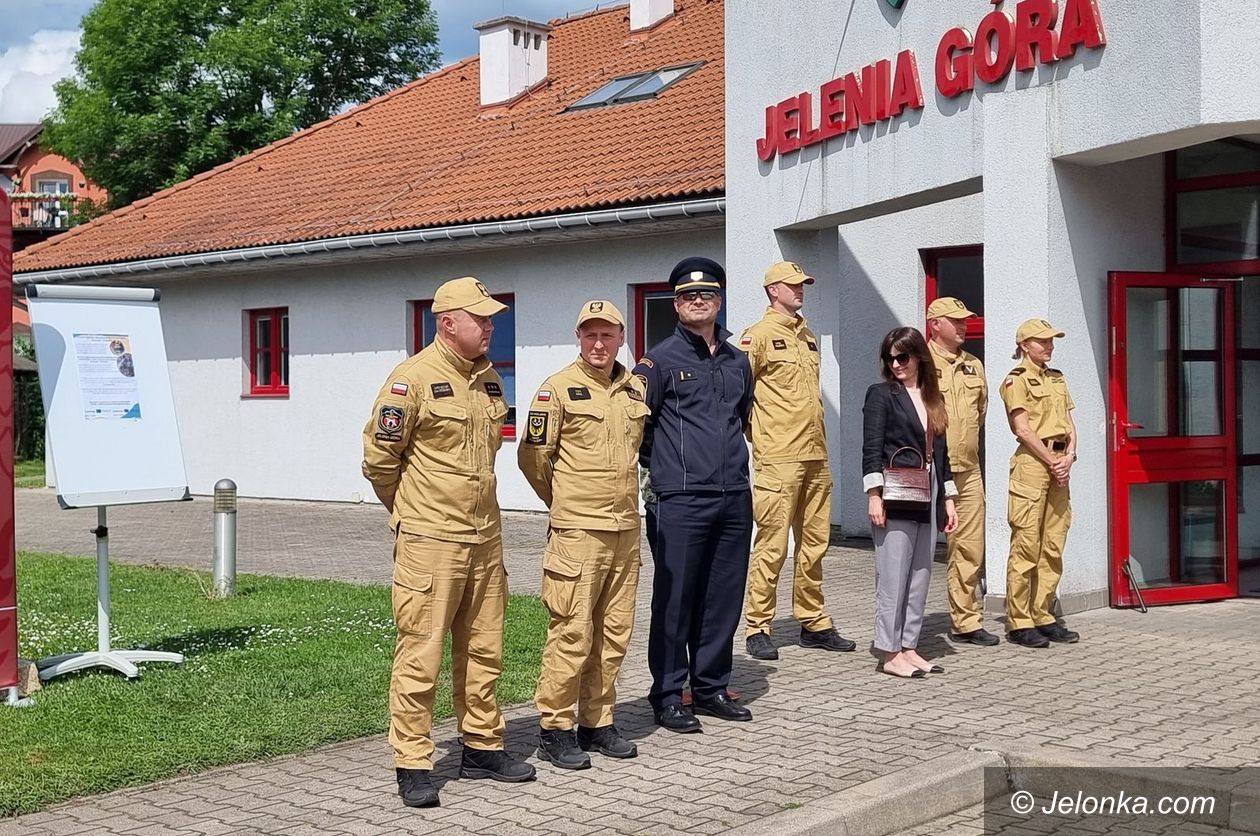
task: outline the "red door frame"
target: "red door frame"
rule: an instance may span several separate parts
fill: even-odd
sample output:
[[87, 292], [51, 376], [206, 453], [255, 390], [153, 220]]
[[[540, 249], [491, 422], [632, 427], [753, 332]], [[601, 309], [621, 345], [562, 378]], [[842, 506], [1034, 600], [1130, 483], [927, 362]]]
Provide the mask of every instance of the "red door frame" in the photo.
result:
[[[1109, 319], [1112, 341], [1110, 361], [1110, 432], [1109, 478], [1111, 486], [1111, 548], [1109, 558], [1112, 606], [1134, 606], [1138, 603], [1122, 566], [1130, 551], [1129, 508], [1129, 485], [1199, 480], [1220, 480], [1225, 487], [1225, 582], [1142, 589], [1142, 598], [1146, 604], [1176, 603], [1238, 597], [1237, 494], [1235, 396], [1235, 284], [1228, 279], [1182, 274], [1109, 272]], [[1134, 287], [1216, 287], [1222, 291], [1221, 334], [1222, 436], [1128, 437], [1127, 380], [1127, 289]], [[1170, 545], [1179, 543], [1179, 517], [1170, 513]], [[1176, 398], [1179, 364], [1170, 371], [1169, 397]]]
[[646, 317], [645, 302], [650, 294], [668, 294], [672, 292], [672, 286], [667, 282], [633, 284], [634, 294], [634, 340], [632, 348], [635, 360], [642, 358], [651, 346], [645, 345], [645, 323]]
[[14, 530], [14, 413], [12, 347], [12, 268], [11, 211], [7, 194], [0, 190], [0, 295], [3, 309], [0, 313], [0, 692], [18, 683], [18, 611]]
[[[974, 257], [983, 255], [983, 245], [977, 244], [926, 249], [922, 251], [925, 274], [925, 308], [939, 297], [939, 261], [944, 258]], [[967, 341], [976, 340], [983, 343], [985, 336], [985, 317], [976, 315], [967, 321]], [[925, 320], [924, 336], [929, 335]]]

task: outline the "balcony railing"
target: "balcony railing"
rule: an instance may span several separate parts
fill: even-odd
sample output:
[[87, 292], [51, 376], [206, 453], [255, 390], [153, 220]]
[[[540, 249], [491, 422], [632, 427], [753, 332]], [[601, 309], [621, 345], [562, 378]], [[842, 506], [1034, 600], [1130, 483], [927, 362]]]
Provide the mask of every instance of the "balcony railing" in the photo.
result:
[[52, 232], [67, 229], [79, 222], [81, 214], [78, 210], [84, 201], [73, 194], [51, 194], [18, 193], [10, 195], [13, 229], [18, 230], [46, 230]]

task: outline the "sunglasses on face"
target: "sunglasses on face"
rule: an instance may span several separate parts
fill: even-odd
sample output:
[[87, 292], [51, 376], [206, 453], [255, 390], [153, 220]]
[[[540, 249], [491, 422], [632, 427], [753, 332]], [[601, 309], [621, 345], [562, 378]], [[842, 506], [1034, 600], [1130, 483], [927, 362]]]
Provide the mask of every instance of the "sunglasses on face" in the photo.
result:
[[677, 294], [677, 298], [685, 302], [691, 302], [698, 299], [706, 302], [717, 298], [718, 294], [716, 291], [706, 290], [698, 290], [694, 291], [684, 291]]
[[908, 365], [911, 359], [911, 354], [904, 352], [893, 355], [886, 355], [885, 360], [891, 365], [903, 366]]

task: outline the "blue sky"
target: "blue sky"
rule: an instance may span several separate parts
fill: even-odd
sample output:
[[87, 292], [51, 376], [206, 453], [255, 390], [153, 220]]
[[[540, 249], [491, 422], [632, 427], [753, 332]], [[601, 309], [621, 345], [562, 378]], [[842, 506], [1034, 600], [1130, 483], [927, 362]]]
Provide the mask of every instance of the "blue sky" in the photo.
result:
[[[52, 86], [57, 80], [72, 73], [80, 19], [94, 4], [96, 0], [0, 0], [0, 6], [18, 5], [23, 10], [17, 15], [5, 14], [0, 31], [0, 122], [38, 121], [54, 102]], [[509, 14], [542, 21], [595, 8], [595, 0], [430, 0], [437, 12], [444, 64], [476, 53], [477, 45], [473, 22]], [[604, 7], [617, 4], [617, 0], [599, 3]]]

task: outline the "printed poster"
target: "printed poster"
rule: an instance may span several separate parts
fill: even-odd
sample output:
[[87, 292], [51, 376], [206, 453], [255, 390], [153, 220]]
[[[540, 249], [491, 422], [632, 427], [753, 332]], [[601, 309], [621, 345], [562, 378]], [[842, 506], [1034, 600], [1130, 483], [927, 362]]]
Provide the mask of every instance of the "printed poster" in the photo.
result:
[[77, 334], [73, 335], [81, 398], [85, 420], [137, 419], [141, 417], [137, 382], [129, 335], [105, 334]]

